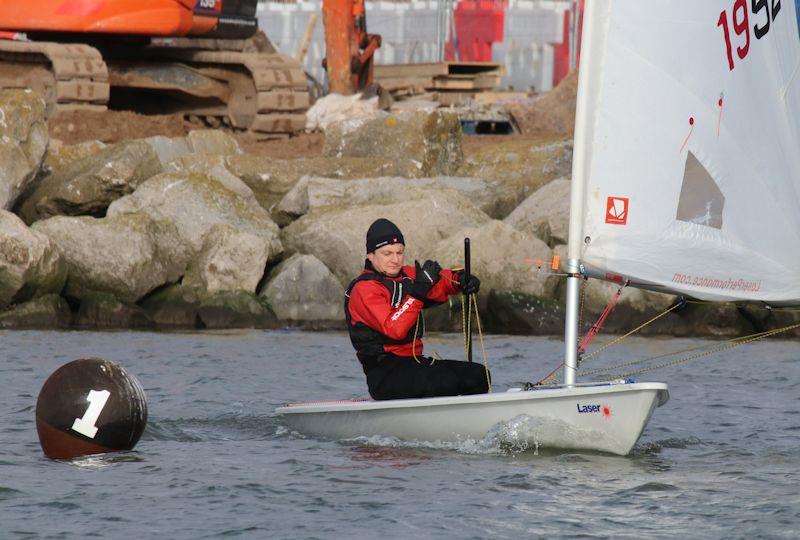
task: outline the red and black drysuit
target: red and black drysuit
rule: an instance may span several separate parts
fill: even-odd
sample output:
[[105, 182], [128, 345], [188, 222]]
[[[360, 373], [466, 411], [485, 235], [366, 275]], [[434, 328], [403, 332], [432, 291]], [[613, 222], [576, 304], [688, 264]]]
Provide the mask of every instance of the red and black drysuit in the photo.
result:
[[439, 280], [430, 290], [424, 302], [407, 294], [417, 273], [415, 267], [404, 266], [397, 277], [392, 278], [377, 272], [368, 260], [365, 269], [349, 286], [345, 295], [345, 313], [351, 340], [366, 375], [369, 394], [376, 400], [460, 395], [484, 393], [488, 392], [488, 372], [482, 364], [449, 360], [437, 360], [423, 356], [424, 320], [420, 311], [447, 301], [447, 296], [459, 293], [457, 274], [451, 270], [441, 269]]

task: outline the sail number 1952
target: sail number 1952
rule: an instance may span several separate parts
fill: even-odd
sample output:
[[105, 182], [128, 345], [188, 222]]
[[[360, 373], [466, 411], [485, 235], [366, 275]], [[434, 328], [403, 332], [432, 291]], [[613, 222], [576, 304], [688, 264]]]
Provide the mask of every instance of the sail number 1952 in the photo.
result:
[[[747, 55], [750, 49], [751, 37], [750, 15], [752, 14], [754, 21], [752, 28], [753, 33], [757, 39], [761, 39], [769, 32], [771, 24], [781, 9], [781, 0], [750, 0], [749, 9], [747, 0], [735, 0], [730, 13], [730, 23], [728, 10], [723, 10], [720, 14], [717, 26], [722, 28], [726, 49], [729, 69], [733, 70], [735, 66], [733, 54], [734, 45], [739, 59], [743, 60]], [[737, 37], [737, 42], [732, 44], [731, 31], [731, 26]]]

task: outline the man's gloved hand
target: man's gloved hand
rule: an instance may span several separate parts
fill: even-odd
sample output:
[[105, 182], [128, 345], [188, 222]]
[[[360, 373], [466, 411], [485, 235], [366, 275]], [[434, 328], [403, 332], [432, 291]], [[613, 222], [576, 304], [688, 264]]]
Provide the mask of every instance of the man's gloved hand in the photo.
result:
[[458, 281], [460, 289], [463, 293], [468, 294], [475, 294], [479, 292], [480, 286], [480, 280], [474, 275], [470, 275], [468, 280], [465, 272], [460, 272], [458, 275]]
[[409, 293], [413, 297], [424, 301], [432, 288], [439, 280], [440, 276], [441, 267], [437, 261], [426, 260], [424, 264], [420, 266], [419, 262], [415, 260], [416, 276], [410, 288]]

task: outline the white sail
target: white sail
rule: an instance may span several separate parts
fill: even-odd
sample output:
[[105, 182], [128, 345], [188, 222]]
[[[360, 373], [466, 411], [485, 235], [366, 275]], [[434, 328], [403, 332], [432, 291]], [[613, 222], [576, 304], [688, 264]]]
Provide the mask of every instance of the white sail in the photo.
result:
[[755, 300], [777, 305], [800, 304], [800, 80], [800, 42], [794, 2], [785, 0], [592, 0], [587, 2], [586, 41], [581, 64], [573, 178], [573, 215], [571, 220], [570, 259], [580, 259], [591, 276], [615, 280], [630, 280], [631, 285], [674, 292], [708, 300]]

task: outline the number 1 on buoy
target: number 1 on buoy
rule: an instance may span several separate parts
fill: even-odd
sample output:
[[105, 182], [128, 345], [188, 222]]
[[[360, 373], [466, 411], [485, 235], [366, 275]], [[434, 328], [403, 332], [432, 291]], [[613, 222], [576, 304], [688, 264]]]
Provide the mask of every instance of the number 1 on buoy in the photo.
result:
[[86, 399], [90, 404], [82, 418], [76, 418], [71, 429], [90, 438], [94, 438], [98, 430], [95, 425], [111, 393], [107, 390], [96, 391], [91, 389]]

